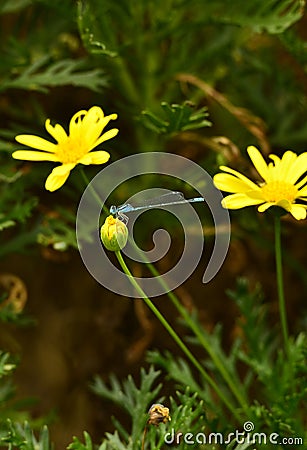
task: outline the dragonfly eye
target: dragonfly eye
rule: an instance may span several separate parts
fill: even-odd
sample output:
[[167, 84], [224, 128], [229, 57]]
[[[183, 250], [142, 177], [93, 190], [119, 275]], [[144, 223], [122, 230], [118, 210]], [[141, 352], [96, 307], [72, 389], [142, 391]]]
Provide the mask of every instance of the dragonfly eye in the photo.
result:
[[110, 210], [110, 214], [115, 215], [117, 211], [117, 207], [114, 205], [111, 206], [109, 212]]

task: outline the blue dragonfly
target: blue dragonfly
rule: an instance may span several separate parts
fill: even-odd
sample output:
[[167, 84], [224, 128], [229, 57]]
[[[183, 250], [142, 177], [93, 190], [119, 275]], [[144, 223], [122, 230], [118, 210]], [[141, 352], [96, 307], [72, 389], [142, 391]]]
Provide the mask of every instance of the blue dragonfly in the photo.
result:
[[200, 202], [204, 202], [206, 200], [202, 197], [196, 197], [188, 199], [185, 198], [182, 192], [177, 191], [173, 191], [162, 195], [145, 201], [141, 204], [137, 204], [125, 203], [121, 205], [117, 206], [113, 205], [110, 208], [110, 213], [121, 220], [127, 223], [128, 219], [125, 215], [127, 213], [157, 208], [165, 206], [179, 205], [183, 204]]

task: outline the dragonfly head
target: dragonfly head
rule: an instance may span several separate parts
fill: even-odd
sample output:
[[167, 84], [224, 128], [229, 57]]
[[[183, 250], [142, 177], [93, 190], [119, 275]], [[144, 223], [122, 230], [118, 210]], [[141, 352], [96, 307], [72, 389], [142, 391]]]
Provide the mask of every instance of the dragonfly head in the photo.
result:
[[110, 214], [115, 215], [117, 211], [117, 207], [114, 205], [111, 206], [109, 212], [110, 210]]

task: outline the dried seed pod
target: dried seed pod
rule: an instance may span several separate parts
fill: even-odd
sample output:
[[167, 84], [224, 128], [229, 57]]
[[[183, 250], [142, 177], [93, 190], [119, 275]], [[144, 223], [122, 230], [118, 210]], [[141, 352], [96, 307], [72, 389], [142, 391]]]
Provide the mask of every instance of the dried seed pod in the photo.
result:
[[153, 404], [150, 408], [148, 412], [149, 416], [148, 423], [149, 424], [157, 426], [161, 423], [166, 423], [171, 420], [171, 418], [169, 414], [169, 408], [168, 408], [161, 404]]

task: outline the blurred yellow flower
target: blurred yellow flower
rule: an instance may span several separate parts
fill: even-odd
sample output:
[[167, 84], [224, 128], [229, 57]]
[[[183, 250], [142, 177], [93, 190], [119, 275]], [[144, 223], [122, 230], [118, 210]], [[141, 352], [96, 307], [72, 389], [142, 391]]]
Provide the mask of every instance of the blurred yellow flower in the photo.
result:
[[260, 205], [257, 210], [262, 213], [272, 206], [277, 206], [283, 208], [293, 216], [296, 220], [306, 219], [306, 214], [307, 204], [295, 202], [298, 201], [307, 202], [307, 175], [304, 174], [307, 170], [307, 152], [297, 155], [291, 151], [286, 151], [281, 158], [273, 154], [268, 157], [274, 161], [267, 164], [258, 149], [253, 146], [249, 146], [247, 150], [251, 160], [259, 174], [264, 181], [257, 184], [235, 170], [224, 166], [219, 168], [227, 173], [220, 173], [214, 176], [214, 183], [217, 188], [223, 191], [231, 193], [222, 200], [222, 207], [229, 209], [237, 209], [253, 205]]
[[108, 152], [104, 151], [91, 151], [101, 143], [112, 138], [117, 135], [118, 129], [114, 128], [109, 130], [101, 135], [102, 131], [110, 121], [117, 119], [117, 114], [112, 114], [106, 117], [100, 107], [94, 106], [87, 111], [83, 110], [76, 113], [70, 121], [69, 130], [69, 136], [62, 126], [58, 124], [52, 126], [49, 119], [46, 120], [45, 127], [49, 134], [54, 138], [57, 143], [51, 142], [43, 138], [33, 135], [19, 135], [15, 138], [17, 142], [39, 150], [40, 151], [26, 150], [20, 150], [16, 151], [12, 154], [13, 158], [22, 160], [33, 161], [49, 161], [62, 163], [56, 167], [47, 178], [45, 185], [46, 189], [50, 191], [54, 191], [60, 188], [64, 184], [73, 168], [78, 164], [90, 165], [93, 164], [102, 164], [107, 162], [110, 156]]

